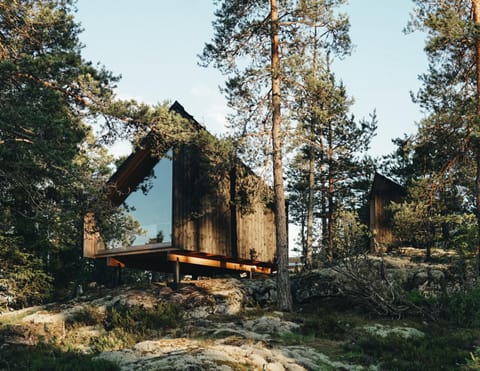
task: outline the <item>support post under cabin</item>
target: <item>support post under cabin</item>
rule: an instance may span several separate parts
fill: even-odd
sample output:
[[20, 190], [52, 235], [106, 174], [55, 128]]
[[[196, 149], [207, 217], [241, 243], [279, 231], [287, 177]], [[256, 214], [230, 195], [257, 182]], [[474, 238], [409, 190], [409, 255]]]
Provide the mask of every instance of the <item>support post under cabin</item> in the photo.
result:
[[175, 262], [175, 282], [176, 284], [180, 283], [180, 264], [178, 256]]

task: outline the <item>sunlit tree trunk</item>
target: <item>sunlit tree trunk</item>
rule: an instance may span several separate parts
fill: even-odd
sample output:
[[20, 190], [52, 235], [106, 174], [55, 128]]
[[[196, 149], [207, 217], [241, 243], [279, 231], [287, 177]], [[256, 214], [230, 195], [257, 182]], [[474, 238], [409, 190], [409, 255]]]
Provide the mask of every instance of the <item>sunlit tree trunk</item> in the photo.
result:
[[[315, 126], [315, 118], [312, 117], [310, 124], [310, 136], [309, 161], [308, 196], [307, 205], [308, 209], [307, 216], [307, 233], [305, 250], [304, 254], [305, 258], [305, 269], [312, 269], [313, 251], [313, 235], [314, 213], [315, 203], [314, 199], [315, 183], [315, 148], [314, 144], [315, 138], [314, 136], [315, 132], [314, 128]], [[313, 63], [312, 70], [313, 78], [316, 78], [317, 72], [317, 50], [318, 46], [317, 35], [317, 26], [314, 27]]]
[[322, 248], [325, 252], [328, 248], [328, 221], [327, 212], [328, 208], [327, 203], [327, 190], [326, 181], [328, 177], [326, 172], [323, 170], [325, 158], [323, 145], [321, 149], [320, 160], [320, 164], [322, 164], [322, 169], [320, 169], [321, 198], [320, 202], [321, 204], [321, 215], [322, 235], [321, 240]]
[[334, 171], [333, 167], [334, 163], [333, 158], [333, 136], [331, 124], [330, 122], [328, 125], [327, 141], [328, 163], [328, 189], [327, 193], [328, 207], [328, 215], [327, 219], [328, 231], [328, 256], [329, 260], [333, 260], [334, 256], [334, 194]]
[[305, 269], [312, 269], [313, 251], [313, 232], [314, 210], [314, 200], [315, 178], [315, 152], [313, 143], [310, 148], [309, 159], [309, 168], [308, 191], [308, 196], [307, 205], [308, 209], [307, 216], [306, 241], [304, 254], [305, 260]]
[[272, 86], [272, 134], [273, 156], [274, 199], [275, 205], [275, 216], [278, 272], [277, 277], [277, 290], [278, 306], [281, 311], [290, 311], [292, 308], [292, 301], [289, 282], [288, 261], [288, 245], [287, 226], [286, 209], [283, 176], [282, 151], [281, 122], [280, 58], [279, 53], [279, 25], [277, 0], [271, 0], [271, 52]]
[[[477, 241], [477, 275], [480, 275], [480, 138], [477, 136], [474, 144], [476, 169], [475, 188], [476, 210], [476, 214], [479, 233], [479, 241]], [[476, 94], [476, 115], [477, 125], [480, 125], [480, 36], [477, 30], [475, 43], [476, 67], [476, 83], [477, 87]], [[480, 0], [472, 0], [474, 22], [477, 27], [480, 27]]]

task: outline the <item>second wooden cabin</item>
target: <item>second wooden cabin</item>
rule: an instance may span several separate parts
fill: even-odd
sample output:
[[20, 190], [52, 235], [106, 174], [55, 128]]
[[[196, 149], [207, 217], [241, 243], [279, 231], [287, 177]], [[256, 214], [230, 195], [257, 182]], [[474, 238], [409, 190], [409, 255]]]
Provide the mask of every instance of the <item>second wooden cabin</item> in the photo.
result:
[[390, 206], [392, 202], [399, 203], [403, 201], [406, 195], [406, 191], [401, 185], [378, 173], [375, 174], [370, 194], [370, 220], [371, 244], [370, 249], [375, 252], [384, 251], [396, 243], [393, 232], [392, 221], [392, 214], [390, 210]]

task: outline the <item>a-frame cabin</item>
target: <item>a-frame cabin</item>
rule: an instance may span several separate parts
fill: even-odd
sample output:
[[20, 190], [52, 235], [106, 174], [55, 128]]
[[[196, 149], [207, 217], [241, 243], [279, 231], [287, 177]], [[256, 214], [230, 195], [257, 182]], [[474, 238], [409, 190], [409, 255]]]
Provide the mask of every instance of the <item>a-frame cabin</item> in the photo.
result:
[[[258, 272], [268, 274], [273, 271], [275, 258], [275, 236], [274, 213], [266, 199], [253, 197], [254, 201], [246, 211], [235, 201], [241, 198], [239, 180], [254, 180], [262, 187], [265, 194], [271, 191], [253, 172], [240, 162], [212, 187], [208, 190], [200, 186], [203, 168], [199, 158], [200, 147], [193, 145], [184, 145], [171, 149], [158, 158], [147, 145], [133, 152], [118, 169], [109, 181], [109, 198], [116, 207], [124, 203], [134, 207], [131, 211], [133, 218], [138, 220], [144, 233], [136, 237], [131, 246], [106, 246], [96, 228], [95, 216], [90, 213], [85, 216], [84, 241], [84, 256], [90, 258], [106, 258], [109, 265], [165, 272], [176, 272], [180, 268], [183, 274], [206, 275], [229, 271]], [[198, 130], [206, 130], [176, 101], [170, 109], [180, 115]], [[149, 181], [149, 191], [144, 193], [145, 179]]]

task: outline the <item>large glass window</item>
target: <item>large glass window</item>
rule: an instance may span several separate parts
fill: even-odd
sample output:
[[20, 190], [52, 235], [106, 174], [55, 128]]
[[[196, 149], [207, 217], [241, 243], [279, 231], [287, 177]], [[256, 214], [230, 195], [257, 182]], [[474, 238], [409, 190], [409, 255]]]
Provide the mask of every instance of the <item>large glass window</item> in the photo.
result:
[[139, 222], [142, 229], [142, 234], [136, 236], [132, 245], [136, 246], [155, 243], [171, 243], [172, 239], [172, 169], [171, 150], [166, 157], [162, 158], [153, 169], [153, 176], [146, 181], [148, 191], [145, 193], [142, 186], [139, 186], [136, 191], [131, 193], [127, 198], [125, 202], [132, 210], [129, 211], [133, 218]]

